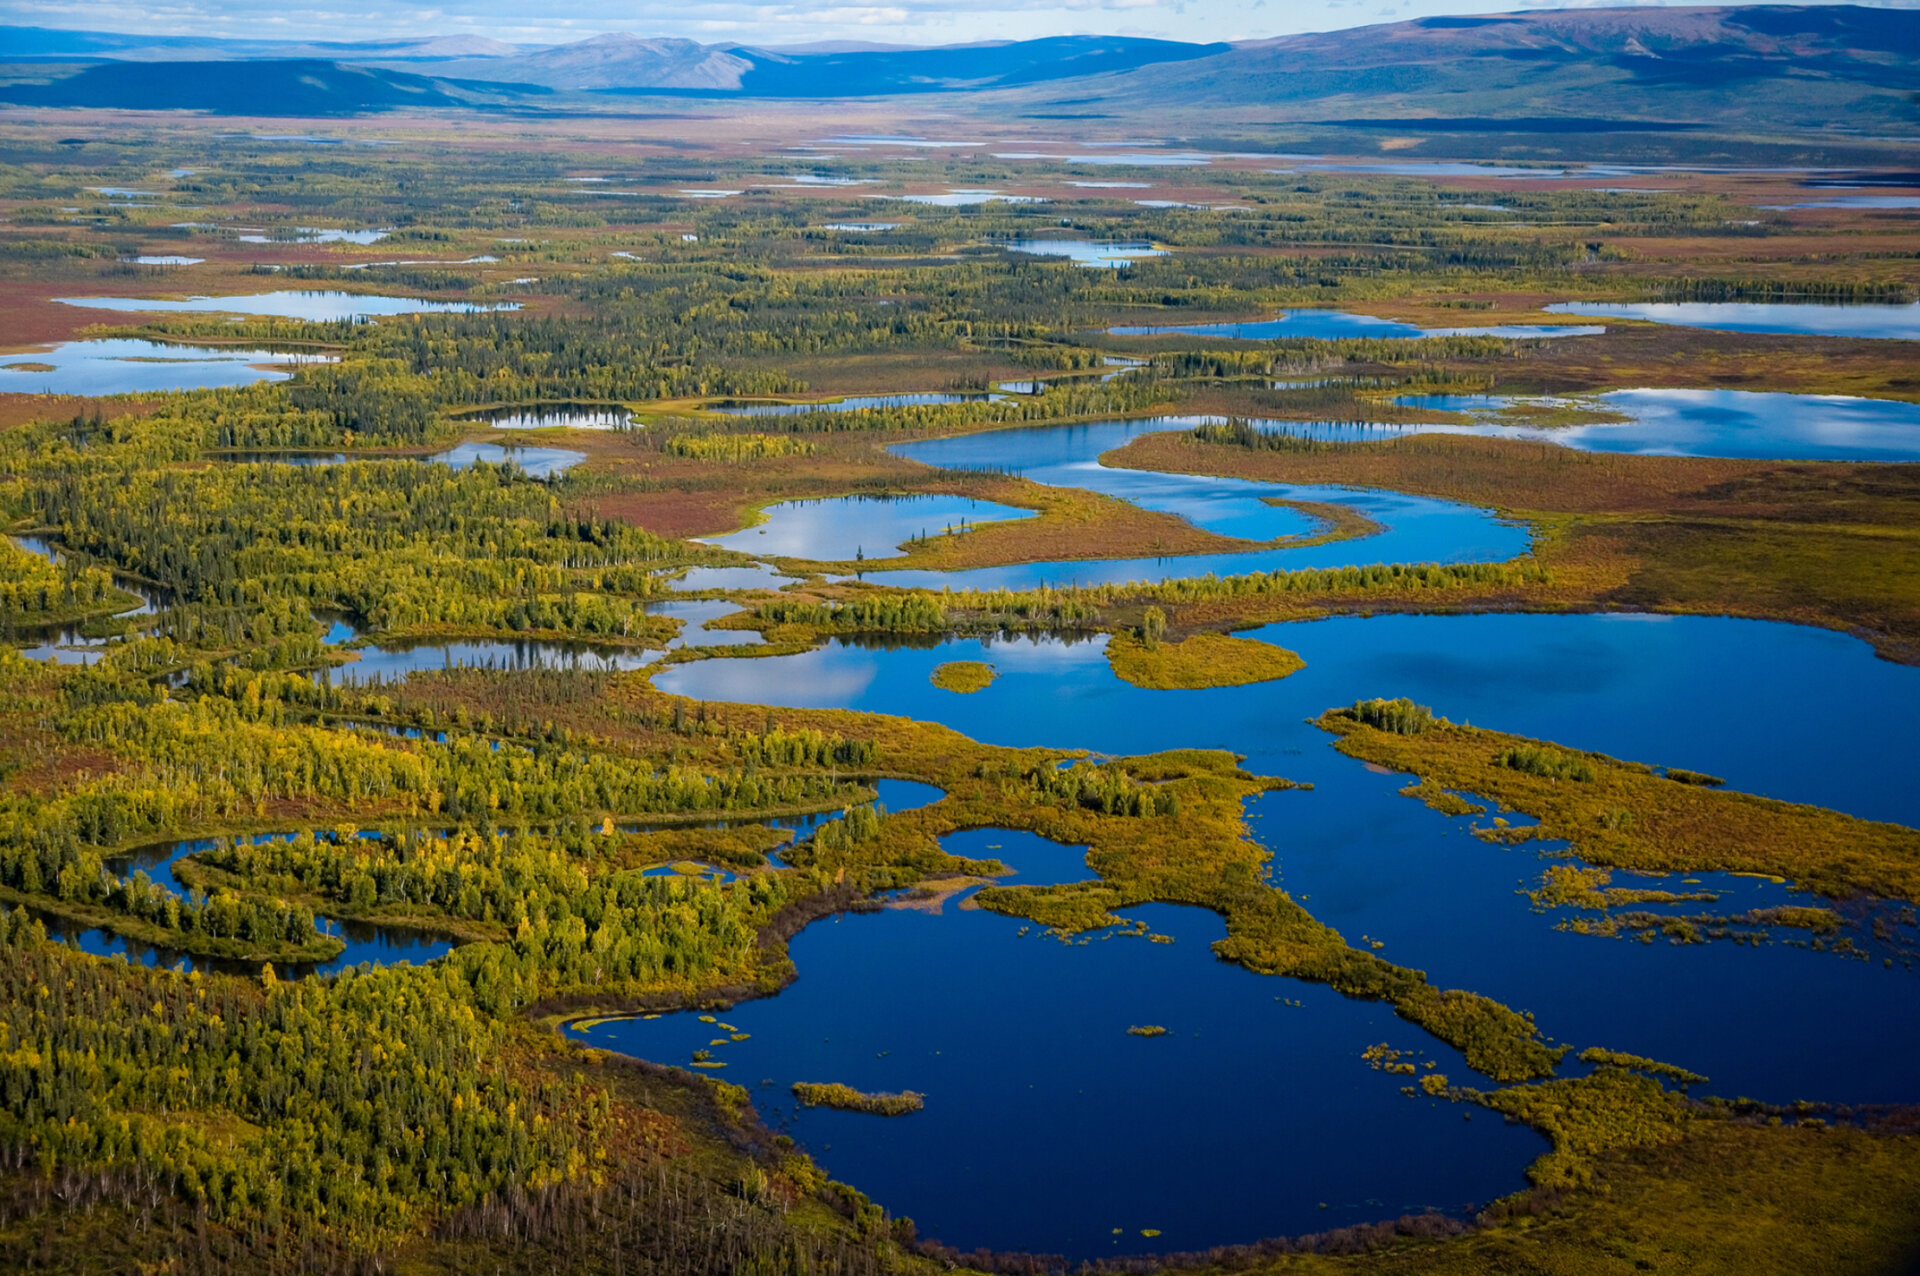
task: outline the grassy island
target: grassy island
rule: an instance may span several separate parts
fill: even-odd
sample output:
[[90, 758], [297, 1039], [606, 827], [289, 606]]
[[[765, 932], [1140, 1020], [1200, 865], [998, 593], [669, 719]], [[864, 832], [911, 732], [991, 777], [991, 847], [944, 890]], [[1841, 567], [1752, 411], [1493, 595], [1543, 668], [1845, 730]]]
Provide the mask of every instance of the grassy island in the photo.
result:
[[1700, 784], [1692, 771], [1668, 775], [1652, 766], [1490, 730], [1452, 724], [1404, 701], [1371, 701], [1323, 713], [1317, 724], [1338, 736], [1341, 753], [1421, 777], [1410, 793], [1451, 814], [1450, 791], [1471, 793], [1538, 819], [1535, 827], [1481, 829], [1480, 836], [1509, 843], [1536, 839], [1565, 839], [1582, 859], [1599, 866], [1665, 872], [1719, 870], [1782, 876], [1831, 897], [1865, 893], [1889, 899], [1920, 899], [1920, 830]]
[[792, 1085], [792, 1092], [801, 1104], [883, 1116], [899, 1116], [923, 1110], [925, 1096], [917, 1092], [881, 1093], [863, 1092], [843, 1084], [797, 1082]]
[[974, 661], [955, 661], [944, 663], [937, 667], [930, 678], [934, 686], [943, 690], [960, 694], [971, 694], [984, 689], [995, 681], [997, 674], [992, 664]]
[[1108, 643], [1107, 657], [1116, 676], [1137, 687], [1153, 690], [1191, 690], [1238, 686], [1286, 678], [1305, 666], [1298, 654], [1265, 642], [1203, 631], [1178, 642], [1161, 641], [1150, 644], [1131, 635], [1117, 635]]

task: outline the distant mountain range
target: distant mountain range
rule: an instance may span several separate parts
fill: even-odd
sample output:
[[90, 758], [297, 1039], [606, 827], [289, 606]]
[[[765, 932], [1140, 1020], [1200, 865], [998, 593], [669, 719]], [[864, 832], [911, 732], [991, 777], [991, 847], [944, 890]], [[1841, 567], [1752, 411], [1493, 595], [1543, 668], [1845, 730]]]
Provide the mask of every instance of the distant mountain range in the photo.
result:
[[517, 46], [470, 36], [370, 43], [281, 43], [0, 28], [7, 83], [0, 83], [0, 100], [24, 105], [127, 106], [288, 115], [355, 113], [404, 107], [516, 107], [546, 111], [606, 109], [606, 94], [811, 99], [947, 93], [1037, 116], [1134, 117], [1158, 109], [1185, 108], [1242, 121], [1453, 126], [1468, 130], [1522, 118], [1536, 133], [1644, 125], [1654, 130], [1698, 126], [1920, 132], [1920, 12], [1844, 5], [1549, 10], [1470, 17], [1445, 17], [1235, 44], [1088, 36], [927, 48], [832, 44], [775, 49], [615, 34], [549, 47]]

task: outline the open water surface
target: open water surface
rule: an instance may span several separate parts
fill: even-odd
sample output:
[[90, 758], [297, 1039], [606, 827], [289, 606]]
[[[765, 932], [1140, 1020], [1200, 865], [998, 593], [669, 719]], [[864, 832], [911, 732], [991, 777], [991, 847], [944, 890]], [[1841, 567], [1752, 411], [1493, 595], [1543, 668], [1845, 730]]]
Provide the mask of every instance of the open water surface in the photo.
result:
[[465, 313], [518, 308], [516, 303], [445, 302], [398, 296], [323, 290], [285, 290], [253, 294], [190, 297], [183, 299], [114, 297], [57, 298], [61, 303], [88, 308], [132, 312], [187, 313], [220, 313], [297, 319], [313, 322], [339, 321], [362, 317], [422, 313]]
[[1920, 303], [1896, 304], [1764, 303], [1732, 302], [1638, 303], [1569, 302], [1544, 307], [1549, 313], [1648, 320], [1657, 323], [1730, 331], [1912, 340], [1920, 338]]
[[[1106, 330], [1113, 335], [1154, 335], [1179, 334], [1242, 340], [1375, 338], [1397, 339], [1450, 336], [1477, 336], [1519, 338], [1584, 336], [1605, 333], [1602, 325], [1509, 325], [1430, 328], [1370, 315], [1322, 309], [1286, 310], [1267, 320], [1158, 326], [1116, 326]], [[1604, 313], [1604, 310], [1583, 310], [1576, 313]]]
[[1414, 395], [1395, 398], [1397, 404], [1468, 415], [1472, 422], [1412, 425], [1311, 421], [1255, 421], [1261, 430], [1329, 441], [1365, 441], [1407, 434], [1452, 433], [1546, 441], [1582, 451], [1704, 457], [1892, 462], [1920, 460], [1920, 404], [1857, 397], [1692, 389], [1632, 389], [1546, 402], [1546, 406], [1619, 413], [1625, 421], [1563, 426], [1518, 425], [1498, 414], [1523, 400], [1497, 395]]
[[1083, 239], [1021, 239], [992, 242], [992, 246], [1021, 254], [1063, 258], [1080, 267], [1118, 269], [1136, 260], [1169, 255], [1167, 251], [1146, 241], [1099, 241]]
[[332, 362], [331, 357], [308, 353], [170, 344], [139, 339], [111, 338], [63, 342], [48, 350], [0, 356], [0, 393], [39, 393], [90, 396], [228, 387], [289, 378], [291, 368], [307, 363]]
[[[680, 665], [656, 676], [662, 689], [707, 700], [853, 709], [938, 721], [973, 738], [1008, 746], [1054, 746], [1122, 755], [1189, 746], [1242, 753], [1252, 771], [1314, 783], [1314, 790], [1270, 794], [1252, 803], [1254, 836], [1275, 854], [1275, 878], [1353, 943], [1363, 934], [1386, 943], [1382, 956], [1537, 1014], [1545, 1032], [1563, 1041], [1650, 1055], [1709, 1075], [1713, 1092], [1778, 1100], [1894, 1101], [1913, 1097], [1911, 1058], [1920, 1048], [1920, 984], [1902, 956], [1854, 930], [1870, 961], [1794, 947], [1785, 932], [1760, 949], [1721, 942], [1690, 948], [1561, 933], [1521, 895], [1545, 867], [1535, 847], [1499, 848], [1470, 837], [1469, 821], [1442, 816], [1396, 792], [1407, 781], [1344, 758], [1307, 718], [1363, 697], [1406, 695], [1455, 720], [1725, 777], [1731, 788], [1907, 824], [1920, 824], [1920, 790], [1911, 784], [1906, 724], [1920, 709], [1920, 671], [1876, 659], [1865, 645], [1840, 634], [1763, 622], [1694, 617], [1489, 615], [1347, 618], [1269, 627], [1249, 634], [1300, 652], [1307, 668], [1281, 682], [1193, 692], [1151, 692], [1120, 683], [1107, 669], [1103, 641], [953, 639], [922, 647], [835, 644], [801, 655]], [[986, 660], [1000, 675], [986, 690], [958, 697], [931, 686], [932, 670], [947, 660]], [[1696, 911], [1742, 910], [1806, 898], [1753, 878], [1725, 879], [1723, 901]]]
[[862, 555], [868, 559], [900, 556], [902, 544], [923, 534], [933, 537], [965, 525], [1033, 517], [1033, 511], [957, 496], [856, 496], [777, 503], [764, 510], [765, 522], [705, 542], [721, 548], [757, 554], [825, 561], [850, 561]]

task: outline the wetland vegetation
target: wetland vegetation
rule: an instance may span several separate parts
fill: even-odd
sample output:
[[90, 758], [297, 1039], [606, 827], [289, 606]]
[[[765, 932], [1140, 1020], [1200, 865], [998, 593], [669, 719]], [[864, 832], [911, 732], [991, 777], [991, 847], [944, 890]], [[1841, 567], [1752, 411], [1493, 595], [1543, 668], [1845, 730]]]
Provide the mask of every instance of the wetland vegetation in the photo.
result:
[[[0, 167], [0, 342], [0, 662], [0, 1261], [20, 1270], [848, 1272], [1151, 1270], [1608, 1271], [1683, 1253], [1699, 1271], [1898, 1270], [1920, 1216], [1920, 1150], [1910, 1072], [1920, 813], [1901, 778], [1920, 656], [1920, 465], [1904, 433], [1916, 392], [1904, 315], [1920, 266], [1884, 209], [1782, 209], [1799, 177], [1761, 164], [1630, 192], [1497, 172], [1275, 171], [1246, 144], [1169, 166], [852, 145], [821, 161], [781, 150], [840, 133], [801, 113], [749, 156], [719, 105], [677, 144], [623, 149], [619, 200], [575, 179], [609, 168], [604, 125], [543, 118], [458, 129], [412, 115], [377, 148], [226, 134], [196, 117], [120, 130], [12, 113]], [[1830, 399], [1826, 424], [1762, 454], [1635, 400], [1654, 386], [1763, 416], [1789, 394]], [[1599, 439], [1625, 416], [1682, 456], [1581, 450], [1510, 429]], [[1113, 1197], [1073, 1186], [1076, 1122]], [[1725, 305], [1769, 310], [1744, 328], [1668, 322]], [[990, 1111], [1030, 1121], [1026, 1175]], [[1284, 1062], [1258, 1121], [1219, 1096], [1272, 1082]], [[1272, 1168], [1286, 1137], [1325, 1149]], [[1418, 854], [1377, 860], [1376, 829]]]

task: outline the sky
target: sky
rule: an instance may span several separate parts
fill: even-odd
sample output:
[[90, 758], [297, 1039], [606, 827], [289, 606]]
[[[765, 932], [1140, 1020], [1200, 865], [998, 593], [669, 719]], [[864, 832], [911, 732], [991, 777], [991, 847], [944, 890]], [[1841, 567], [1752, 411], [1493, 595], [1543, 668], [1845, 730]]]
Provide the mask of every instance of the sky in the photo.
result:
[[[1441, 14], [1481, 13], [1538, 8], [1612, 7], [1605, 3], [1524, 4], [1462, 0], [876, 0], [864, 4], [835, 0], [675, 0], [638, 5], [631, 0], [448, 0], [437, 2], [338, 0], [326, 8], [301, 8], [259, 0], [0, 0], [0, 24], [84, 30], [251, 39], [362, 40], [469, 34], [522, 43], [559, 43], [609, 32], [682, 37], [705, 43], [737, 42], [767, 46], [846, 40], [927, 45], [1073, 34], [1117, 34], [1194, 41], [1236, 40], [1339, 29]], [[1881, 7], [1918, 8], [1920, 0], [1881, 0]]]

